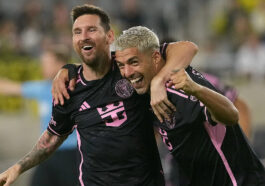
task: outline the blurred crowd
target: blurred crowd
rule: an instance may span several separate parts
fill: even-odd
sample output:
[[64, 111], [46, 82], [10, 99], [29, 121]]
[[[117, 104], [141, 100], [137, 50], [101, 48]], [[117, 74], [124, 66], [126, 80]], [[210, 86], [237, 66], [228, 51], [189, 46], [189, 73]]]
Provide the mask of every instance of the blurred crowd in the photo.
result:
[[[111, 16], [111, 23], [116, 35], [120, 34], [123, 30], [132, 26], [141, 25], [147, 26], [157, 33], [162, 42], [167, 41], [187, 40], [192, 41], [199, 46], [199, 52], [194, 60], [193, 65], [200, 70], [213, 74], [221, 78], [238, 79], [245, 82], [265, 82], [265, 0], [173, 0], [169, 1], [155, 0], [146, 0], [142, 1], [138, 0], [16, 0], [12, 1], [0, 0], [0, 78], [4, 77], [13, 80], [20, 81], [24, 81], [43, 78], [40, 74], [41, 63], [40, 60], [41, 53], [46, 50], [52, 45], [58, 44], [63, 45], [72, 51], [70, 12], [73, 6], [86, 3], [94, 4], [104, 9]], [[22, 104], [20, 98], [6, 98], [0, 96], [0, 111], [15, 110]], [[263, 149], [264, 143], [255, 143], [259, 146], [255, 149]], [[260, 152], [260, 157], [265, 157], [264, 152]], [[264, 136], [265, 130], [259, 135]], [[76, 58], [73, 52], [72, 59]]]
[[51, 44], [56, 43], [62, 43], [71, 49], [71, 22], [69, 14], [71, 7], [78, 4], [89, 3], [99, 6], [106, 10], [110, 15], [112, 19], [112, 25], [117, 35], [123, 30], [134, 25], [144, 25], [152, 29], [164, 40], [190, 40], [198, 44], [200, 51], [197, 60], [201, 69], [215, 73], [219, 75], [237, 75], [242, 76], [249, 80], [252, 79], [264, 79], [265, 73], [265, 0], [199, 0], [195, 1], [189, 0], [184, 1], [178, 0], [173, 1], [147, 0], [143, 1], [137, 0], [88, 0], [66, 1], [58, 0], [53, 1], [49, 0], [45, 1], [39, 0], [16, 0], [16, 4], [1, 0], [0, 3], [0, 54], [5, 54], [24, 56], [28, 56], [35, 58], [39, 56], [41, 51]]

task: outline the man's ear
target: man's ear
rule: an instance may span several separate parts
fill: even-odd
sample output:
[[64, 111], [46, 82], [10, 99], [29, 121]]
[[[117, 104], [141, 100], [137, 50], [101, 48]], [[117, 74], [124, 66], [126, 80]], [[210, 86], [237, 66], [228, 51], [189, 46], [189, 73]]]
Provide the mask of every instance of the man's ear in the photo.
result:
[[155, 50], [152, 55], [153, 61], [156, 67], [157, 65], [158, 67], [158, 65], [162, 59], [161, 55], [159, 51]]
[[107, 44], [111, 45], [114, 41], [115, 37], [114, 39], [114, 31], [110, 29], [107, 34]]

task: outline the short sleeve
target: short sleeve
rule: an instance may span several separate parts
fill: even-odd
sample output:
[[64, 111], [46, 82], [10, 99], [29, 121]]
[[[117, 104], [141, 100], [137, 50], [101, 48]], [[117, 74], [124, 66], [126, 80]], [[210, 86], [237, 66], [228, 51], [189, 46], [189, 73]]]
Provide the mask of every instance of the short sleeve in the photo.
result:
[[48, 128], [47, 130], [53, 134], [60, 136], [67, 135], [71, 133], [74, 129], [74, 122], [71, 118], [71, 113], [67, 107], [68, 106], [54, 105], [52, 109], [52, 116], [48, 126]]
[[[190, 66], [186, 69], [186, 71], [193, 80], [194, 81], [199, 84], [208, 88], [216, 92], [220, 93], [208, 80], [204, 78], [204, 76], [199, 72]], [[212, 125], [216, 125], [217, 124], [212, 118], [210, 113], [207, 108], [204, 104], [200, 102], [200, 107], [202, 107], [200, 114], [202, 116], [203, 116], [204, 121], [206, 121]]]

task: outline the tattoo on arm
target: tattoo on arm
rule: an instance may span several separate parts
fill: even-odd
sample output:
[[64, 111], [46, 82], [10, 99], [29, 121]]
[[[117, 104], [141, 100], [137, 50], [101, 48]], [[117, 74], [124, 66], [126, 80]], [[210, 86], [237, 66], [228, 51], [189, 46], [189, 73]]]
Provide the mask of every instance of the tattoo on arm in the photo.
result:
[[19, 164], [21, 167], [20, 173], [21, 171], [21, 173], [31, 168], [45, 160], [58, 148], [67, 137], [67, 135], [65, 136], [57, 136], [50, 133], [46, 130], [42, 135], [35, 146], [33, 148], [31, 152], [30, 152], [16, 164]]

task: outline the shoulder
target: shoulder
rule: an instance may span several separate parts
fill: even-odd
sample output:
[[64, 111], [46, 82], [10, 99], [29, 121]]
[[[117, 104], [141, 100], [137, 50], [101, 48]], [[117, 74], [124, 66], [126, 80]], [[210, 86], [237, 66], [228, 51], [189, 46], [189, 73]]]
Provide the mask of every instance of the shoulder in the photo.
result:
[[205, 78], [203, 74], [191, 66], [188, 66], [186, 69], [186, 71], [192, 79], [194, 81], [199, 84], [211, 89], [215, 91], [219, 92], [221, 91], [217, 91], [217, 89]]

